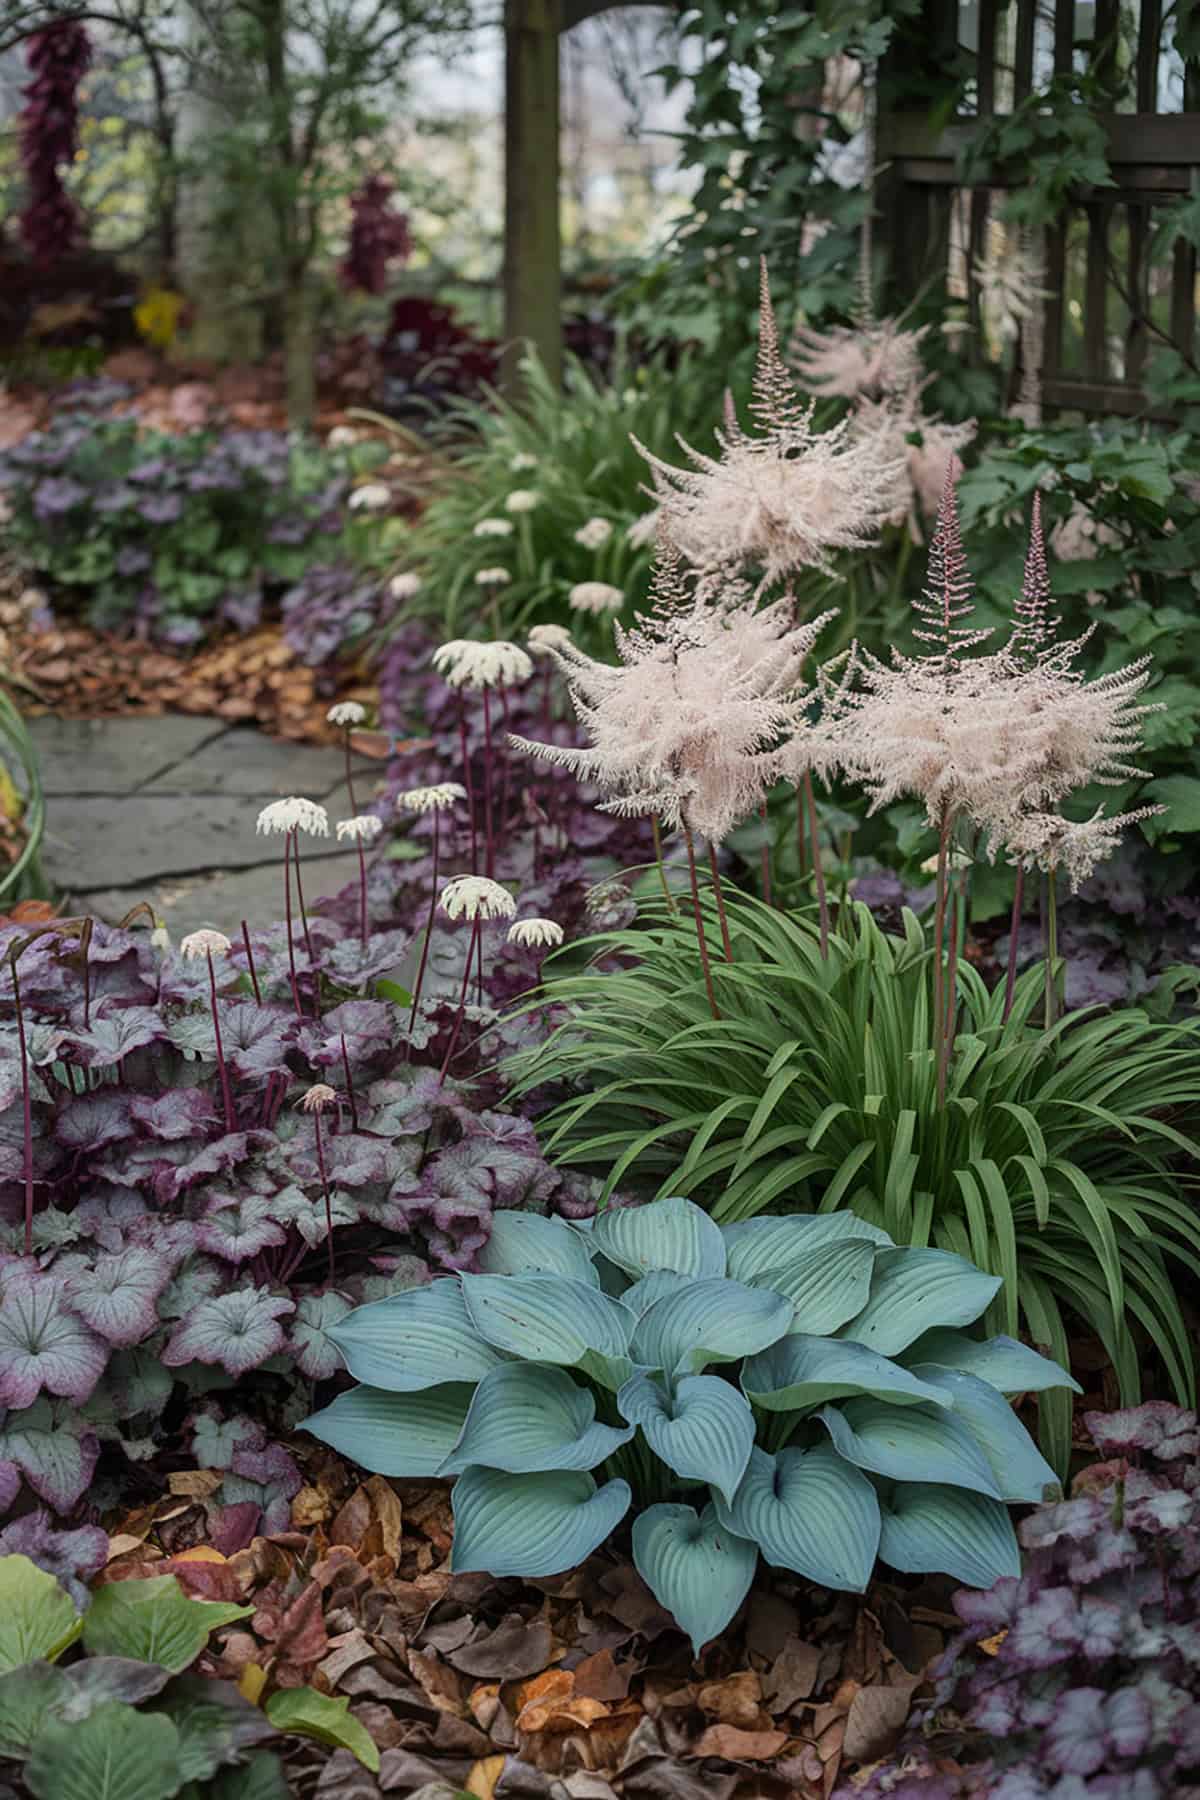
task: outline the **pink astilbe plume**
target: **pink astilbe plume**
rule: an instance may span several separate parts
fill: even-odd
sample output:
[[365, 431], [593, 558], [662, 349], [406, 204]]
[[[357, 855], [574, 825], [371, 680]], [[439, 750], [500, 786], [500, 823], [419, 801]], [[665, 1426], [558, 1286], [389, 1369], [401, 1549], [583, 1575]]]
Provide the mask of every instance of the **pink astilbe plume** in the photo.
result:
[[1059, 621], [1050, 614], [1050, 582], [1043, 528], [1040, 492], [1035, 492], [1031, 516], [1029, 540], [1021, 590], [1014, 607], [1015, 621], [1008, 648], [1018, 660], [1037, 659], [1046, 648]]
[[824, 333], [800, 324], [794, 330], [789, 349], [793, 367], [805, 386], [822, 394], [854, 399], [906, 393], [921, 380], [920, 344], [929, 329], [905, 330], [896, 319], [889, 319], [854, 327], [835, 327]]
[[755, 430], [745, 431], [729, 406], [724, 427], [715, 434], [722, 454], [714, 459], [678, 440], [692, 467], [678, 468], [636, 444], [650, 465], [665, 531], [698, 569], [721, 569], [748, 562], [758, 564], [768, 582], [808, 566], [836, 575], [831, 559], [834, 551], [868, 546], [887, 517], [904, 457], [891, 441], [856, 437], [848, 419], [822, 433], [813, 429], [814, 402], [805, 402], [782, 358], [764, 267], [759, 345], [750, 411]]
[[888, 523], [898, 525], [908, 522], [914, 539], [920, 542], [919, 516], [935, 517], [952, 467], [977, 434], [975, 419], [952, 423], [922, 410], [921, 396], [929, 380], [914, 384], [903, 393], [892, 393], [879, 400], [860, 396], [851, 417], [853, 432], [862, 439], [875, 438], [895, 456], [899, 468]]
[[513, 738], [516, 747], [567, 767], [609, 793], [604, 810], [657, 815], [669, 826], [687, 825], [713, 842], [720, 842], [761, 800], [776, 776], [780, 746], [802, 725], [806, 697], [801, 684], [801, 667], [829, 615], [797, 627], [789, 599], [755, 611], [745, 584], [735, 584], [717, 604], [688, 594], [678, 551], [663, 547], [654, 585], [655, 607], [630, 630], [614, 626], [619, 663], [596, 662], [573, 644], [550, 651], [566, 676], [578, 717], [592, 743], [588, 749], [570, 749]]

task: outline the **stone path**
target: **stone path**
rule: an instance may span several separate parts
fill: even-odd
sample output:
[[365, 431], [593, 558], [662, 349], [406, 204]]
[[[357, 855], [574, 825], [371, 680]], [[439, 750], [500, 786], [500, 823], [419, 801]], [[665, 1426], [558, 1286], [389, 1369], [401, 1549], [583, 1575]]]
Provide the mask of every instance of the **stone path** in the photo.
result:
[[[282, 913], [281, 840], [256, 834], [257, 811], [272, 799], [295, 793], [323, 802], [333, 822], [350, 814], [342, 750], [277, 741], [250, 727], [170, 714], [162, 717], [87, 721], [43, 716], [28, 721], [41, 764], [48, 816], [43, 861], [47, 876], [72, 904], [115, 922], [143, 899], [164, 919], [174, 938], [205, 925], [235, 934], [242, 918], [263, 925]], [[307, 899], [336, 891], [357, 874], [357, 856], [339, 848], [333, 837], [304, 843]], [[355, 783], [360, 806], [368, 799], [381, 770], [372, 764]]]

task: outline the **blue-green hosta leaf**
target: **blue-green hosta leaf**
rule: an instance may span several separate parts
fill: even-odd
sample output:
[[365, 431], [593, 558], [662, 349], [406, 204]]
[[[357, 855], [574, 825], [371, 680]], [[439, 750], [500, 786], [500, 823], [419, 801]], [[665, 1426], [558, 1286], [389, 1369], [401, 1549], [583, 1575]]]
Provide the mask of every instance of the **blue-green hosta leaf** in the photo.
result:
[[53, 1661], [79, 1637], [83, 1624], [73, 1601], [55, 1578], [24, 1555], [0, 1556], [0, 1675], [37, 1660]]
[[974, 1588], [988, 1589], [1001, 1576], [1019, 1576], [1021, 1572], [1020, 1553], [1008, 1509], [996, 1500], [955, 1488], [923, 1483], [899, 1484], [881, 1503], [882, 1526], [879, 1556], [892, 1567], [907, 1573], [943, 1573]]
[[495, 1349], [525, 1360], [565, 1367], [579, 1367], [615, 1391], [632, 1371], [628, 1348], [633, 1316], [620, 1304], [593, 1287], [566, 1277], [535, 1274], [522, 1276], [464, 1275], [461, 1279], [464, 1298], [474, 1329]]
[[969, 1430], [949, 1413], [924, 1405], [898, 1406], [872, 1398], [851, 1399], [839, 1407], [825, 1406], [818, 1415], [825, 1424], [837, 1450], [846, 1461], [895, 1481], [931, 1481], [976, 1490], [998, 1499], [1002, 1498], [986, 1456]]
[[53, 1715], [45, 1720], [22, 1772], [25, 1784], [36, 1800], [162, 1800], [178, 1791], [177, 1771], [179, 1735], [171, 1720], [162, 1714], [136, 1711], [133, 1707], [116, 1701], [105, 1703], [81, 1723], [70, 1723]]
[[457, 1479], [452, 1496], [455, 1525], [451, 1564], [454, 1572], [482, 1571], [497, 1576], [549, 1577], [577, 1567], [603, 1543], [627, 1512], [632, 1494], [626, 1482], [614, 1479], [598, 1490], [592, 1476], [581, 1472], [561, 1471], [519, 1475], [471, 1466]]
[[827, 1214], [765, 1216], [721, 1227], [727, 1254], [727, 1273], [731, 1278], [747, 1282], [768, 1269], [786, 1268], [798, 1261], [805, 1261], [818, 1247], [850, 1239], [860, 1239], [886, 1247], [892, 1247], [892, 1240], [886, 1232], [849, 1211], [840, 1211]]
[[709, 1364], [734, 1361], [768, 1347], [788, 1331], [794, 1314], [790, 1301], [770, 1291], [723, 1279], [694, 1280], [687, 1287], [657, 1300], [638, 1320], [631, 1340], [631, 1356], [642, 1367], [661, 1369], [668, 1374], [699, 1372]]
[[540, 1363], [512, 1363], [493, 1370], [477, 1388], [459, 1438], [439, 1473], [451, 1475], [473, 1465], [521, 1474], [552, 1470], [587, 1470], [595, 1467], [633, 1437], [635, 1426], [622, 1429], [596, 1422], [594, 1396], [562, 1369]]
[[186, 1596], [174, 1575], [111, 1582], [97, 1589], [83, 1621], [84, 1646], [90, 1655], [130, 1657], [178, 1672], [189, 1666], [204, 1648], [212, 1631], [250, 1615], [254, 1608], [230, 1603], [199, 1601]]
[[639, 1318], [658, 1300], [669, 1294], [679, 1292], [691, 1285], [691, 1278], [673, 1271], [659, 1270], [637, 1280], [619, 1295], [621, 1303]]
[[301, 1422], [300, 1429], [307, 1430], [346, 1457], [372, 1472], [394, 1478], [427, 1479], [435, 1477], [458, 1441], [476, 1388], [472, 1383], [447, 1383], [417, 1392], [397, 1393], [363, 1384], [336, 1397], [329, 1405]]
[[886, 1356], [896, 1356], [930, 1328], [967, 1325], [979, 1317], [1003, 1284], [1001, 1278], [984, 1274], [964, 1258], [936, 1249], [906, 1248], [878, 1252], [869, 1298], [862, 1312], [842, 1332], [842, 1337], [863, 1343]]
[[863, 1239], [848, 1239], [816, 1247], [802, 1259], [797, 1258], [786, 1265], [761, 1271], [753, 1277], [752, 1286], [778, 1292], [791, 1302], [793, 1310], [792, 1330], [815, 1335], [828, 1335], [856, 1317], [867, 1303], [877, 1247]]
[[857, 1343], [795, 1332], [747, 1361], [742, 1372], [742, 1389], [755, 1404], [771, 1411], [797, 1411], [814, 1408], [838, 1399], [869, 1395], [901, 1406], [923, 1402], [946, 1406], [952, 1404], [948, 1396], [898, 1364]]
[[987, 1340], [979, 1340], [964, 1332], [946, 1328], [927, 1331], [906, 1350], [904, 1360], [910, 1366], [925, 1363], [958, 1369], [976, 1376], [1004, 1394], [1042, 1391], [1058, 1387], [1068, 1387], [1078, 1394], [1083, 1391], [1079, 1384], [1058, 1364], [1011, 1337], [1000, 1335]]
[[622, 1414], [641, 1429], [653, 1452], [682, 1479], [709, 1483], [728, 1502], [744, 1476], [754, 1440], [755, 1426], [751, 1410], [738, 1390], [717, 1376], [685, 1376], [669, 1387], [644, 1372], [638, 1372], [621, 1388], [616, 1401]]
[[1008, 1400], [990, 1384], [964, 1371], [924, 1363], [913, 1370], [915, 1374], [943, 1392], [953, 1402], [954, 1416], [973, 1436], [990, 1465], [999, 1497], [1009, 1502], [1032, 1501], [1061, 1498], [1061, 1488], [1055, 1472], [1043, 1458], [1026, 1429], [1017, 1418]]
[[502, 1360], [496, 1350], [479, 1336], [456, 1278], [448, 1277], [362, 1305], [329, 1331], [353, 1376], [366, 1384], [396, 1392], [414, 1392], [448, 1383], [477, 1383]]
[[599, 1280], [585, 1238], [571, 1226], [561, 1220], [509, 1209], [494, 1212], [490, 1238], [478, 1257], [479, 1271], [497, 1276], [536, 1273], [561, 1274], [597, 1287]]
[[659, 1603], [670, 1613], [688, 1636], [696, 1654], [729, 1624], [749, 1591], [758, 1561], [758, 1547], [723, 1527], [711, 1503], [698, 1515], [690, 1505], [658, 1504], [643, 1511], [633, 1524], [633, 1555], [636, 1568]]
[[684, 1197], [669, 1197], [640, 1206], [608, 1208], [595, 1219], [590, 1236], [596, 1250], [637, 1278], [661, 1270], [701, 1278], [722, 1277], [726, 1271], [726, 1251], [721, 1229], [700, 1207]]
[[842, 1591], [865, 1592], [876, 1559], [880, 1529], [879, 1504], [871, 1482], [826, 1443], [812, 1449], [786, 1448], [774, 1457], [756, 1446], [732, 1506], [716, 1501], [718, 1515], [726, 1528], [758, 1545], [765, 1559], [774, 1566], [789, 1568], [822, 1585]]
[[380, 1752], [364, 1726], [349, 1714], [349, 1697], [335, 1698], [308, 1687], [280, 1689], [268, 1699], [264, 1709], [271, 1724], [283, 1732], [303, 1736], [334, 1747], [347, 1749], [367, 1768], [374, 1773], [380, 1769]]

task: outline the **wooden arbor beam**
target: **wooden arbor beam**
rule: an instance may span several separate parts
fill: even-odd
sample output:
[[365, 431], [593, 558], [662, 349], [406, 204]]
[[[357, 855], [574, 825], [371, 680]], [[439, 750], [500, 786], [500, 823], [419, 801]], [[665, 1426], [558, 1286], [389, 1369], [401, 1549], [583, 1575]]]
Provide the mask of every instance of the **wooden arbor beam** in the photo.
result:
[[504, 352], [501, 367], [502, 385], [511, 393], [518, 387], [518, 364], [528, 345], [537, 352], [551, 380], [557, 384], [562, 372], [560, 173], [559, 44], [561, 33], [614, 6], [614, 0], [505, 0], [505, 185]]

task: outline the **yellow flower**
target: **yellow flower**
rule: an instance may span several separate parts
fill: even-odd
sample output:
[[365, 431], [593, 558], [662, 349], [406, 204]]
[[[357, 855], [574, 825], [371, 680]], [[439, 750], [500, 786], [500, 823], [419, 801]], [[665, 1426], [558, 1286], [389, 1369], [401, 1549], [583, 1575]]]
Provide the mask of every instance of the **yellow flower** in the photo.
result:
[[161, 287], [151, 287], [133, 310], [134, 322], [141, 336], [155, 348], [165, 349], [173, 342], [185, 303], [183, 295]]

